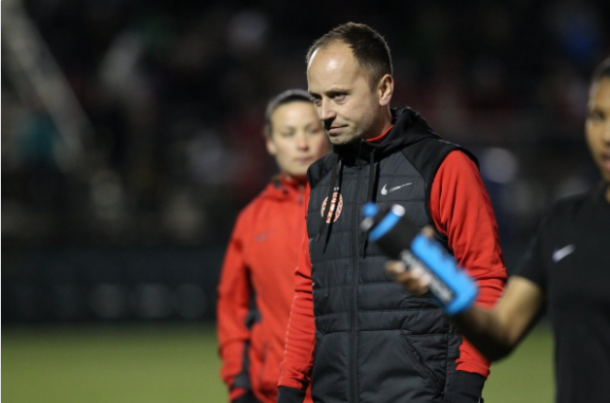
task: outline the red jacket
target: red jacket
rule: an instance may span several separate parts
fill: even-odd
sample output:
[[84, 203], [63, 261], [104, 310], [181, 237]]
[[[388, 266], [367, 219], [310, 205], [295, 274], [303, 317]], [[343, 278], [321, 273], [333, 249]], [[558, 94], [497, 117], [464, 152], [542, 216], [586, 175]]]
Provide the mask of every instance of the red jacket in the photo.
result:
[[[217, 328], [222, 362], [221, 377], [230, 389], [230, 399], [234, 400], [246, 391], [243, 387], [235, 387], [236, 380], [246, 367], [251, 390], [260, 401], [274, 403], [276, 399], [280, 364], [282, 360], [287, 326], [294, 294], [294, 275], [305, 226], [304, 209], [304, 187], [293, 180], [278, 179], [269, 184], [239, 215], [232, 234], [225, 257], [218, 289], [219, 295], [217, 310]], [[250, 297], [254, 297], [259, 319], [249, 330], [245, 324], [250, 310]], [[244, 350], [247, 346], [247, 358], [244, 362]]]
[[[463, 153], [454, 151], [448, 155], [439, 168], [432, 184], [429, 205], [436, 227], [448, 237], [448, 245], [460, 265], [465, 268], [477, 282], [479, 289], [477, 304], [484, 306], [493, 306], [503, 292], [506, 279], [506, 271], [500, 246], [497, 225], [490, 200], [475, 164]], [[315, 325], [314, 320], [311, 275], [311, 264], [306, 229], [303, 233], [304, 240], [295, 277], [295, 287], [296, 293], [286, 340], [286, 349], [279, 386], [302, 389], [309, 384], [313, 362], [313, 352], [315, 344]], [[460, 355], [456, 361], [457, 370], [488, 376], [490, 363], [465, 339], [460, 348]]]

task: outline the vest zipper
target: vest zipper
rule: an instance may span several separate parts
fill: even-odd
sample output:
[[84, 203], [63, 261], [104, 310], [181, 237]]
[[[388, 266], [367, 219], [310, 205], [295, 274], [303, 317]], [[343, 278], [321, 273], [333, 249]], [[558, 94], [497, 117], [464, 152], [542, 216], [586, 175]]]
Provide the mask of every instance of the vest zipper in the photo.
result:
[[359, 205], [360, 193], [359, 191], [362, 173], [362, 169], [359, 168], [357, 178], [355, 197], [355, 204], [356, 208], [353, 209], [353, 225], [351, 233], [352, 237], [352, 265], [351, 310], [350, 314], [351, 318], [350, 329], [351, 333], [350, 338], [350, 367], [349, 374], [351, 395], [350, 403], [358, 403], [357, 367], [357, 332], [358, 328], [357, 323], [358, 318], [357, 313], [357, 302], [359, 255], [359, 210], [357, 206]]

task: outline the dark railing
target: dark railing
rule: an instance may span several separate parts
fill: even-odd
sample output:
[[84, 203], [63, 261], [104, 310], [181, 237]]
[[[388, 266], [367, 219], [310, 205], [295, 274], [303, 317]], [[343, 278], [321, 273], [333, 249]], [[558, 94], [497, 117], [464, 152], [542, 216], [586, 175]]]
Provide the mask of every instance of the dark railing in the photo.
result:
[[61, 248], [5, 248], [2, 252], [2, 324], [20, 322], [86, 321], [102, 320], [113, 321], [138, 320], [210, 320], [214, 319], [217, 283], [224, 250], [219, 248], [175, 247], [134, 247], [74, 248], [65, 247]]

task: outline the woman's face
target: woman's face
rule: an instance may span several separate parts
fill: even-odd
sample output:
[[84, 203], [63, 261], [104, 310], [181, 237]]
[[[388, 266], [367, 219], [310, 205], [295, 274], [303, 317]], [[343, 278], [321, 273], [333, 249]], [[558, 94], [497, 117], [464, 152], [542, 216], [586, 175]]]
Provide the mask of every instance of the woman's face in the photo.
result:
[[327, 153], [329, 149], [328, 139], [312, 103], [303, 101], [296, 101], [278, 106], [271, 116], [272, 133], [267, 139], [267, 148], [270, 154], [274, 156], [281, 171], [288, 176], [300, 180], [305, 179], [309, 165]]
[[585, 127], [587, 141], [594, 161], [600, 170], [602, 177], [606, 182], [610, 183], [610, 77], [604, 77], [592, 85], [589, 99], [588, 110]]

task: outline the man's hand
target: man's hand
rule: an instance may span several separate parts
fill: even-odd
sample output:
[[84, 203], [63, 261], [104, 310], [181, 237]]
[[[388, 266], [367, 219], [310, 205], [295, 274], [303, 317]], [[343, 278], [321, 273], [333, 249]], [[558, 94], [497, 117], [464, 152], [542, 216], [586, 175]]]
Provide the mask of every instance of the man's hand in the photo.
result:
[[392, 275], [393, 279], [404, 286], [408, 291], [417, 296], [421, 296], [429, 291], [430, 276], [421, 269], [417, 267], [410, 269], [409, 270], [402, 261], [388, 261], [385, 266], [385, 271]]

